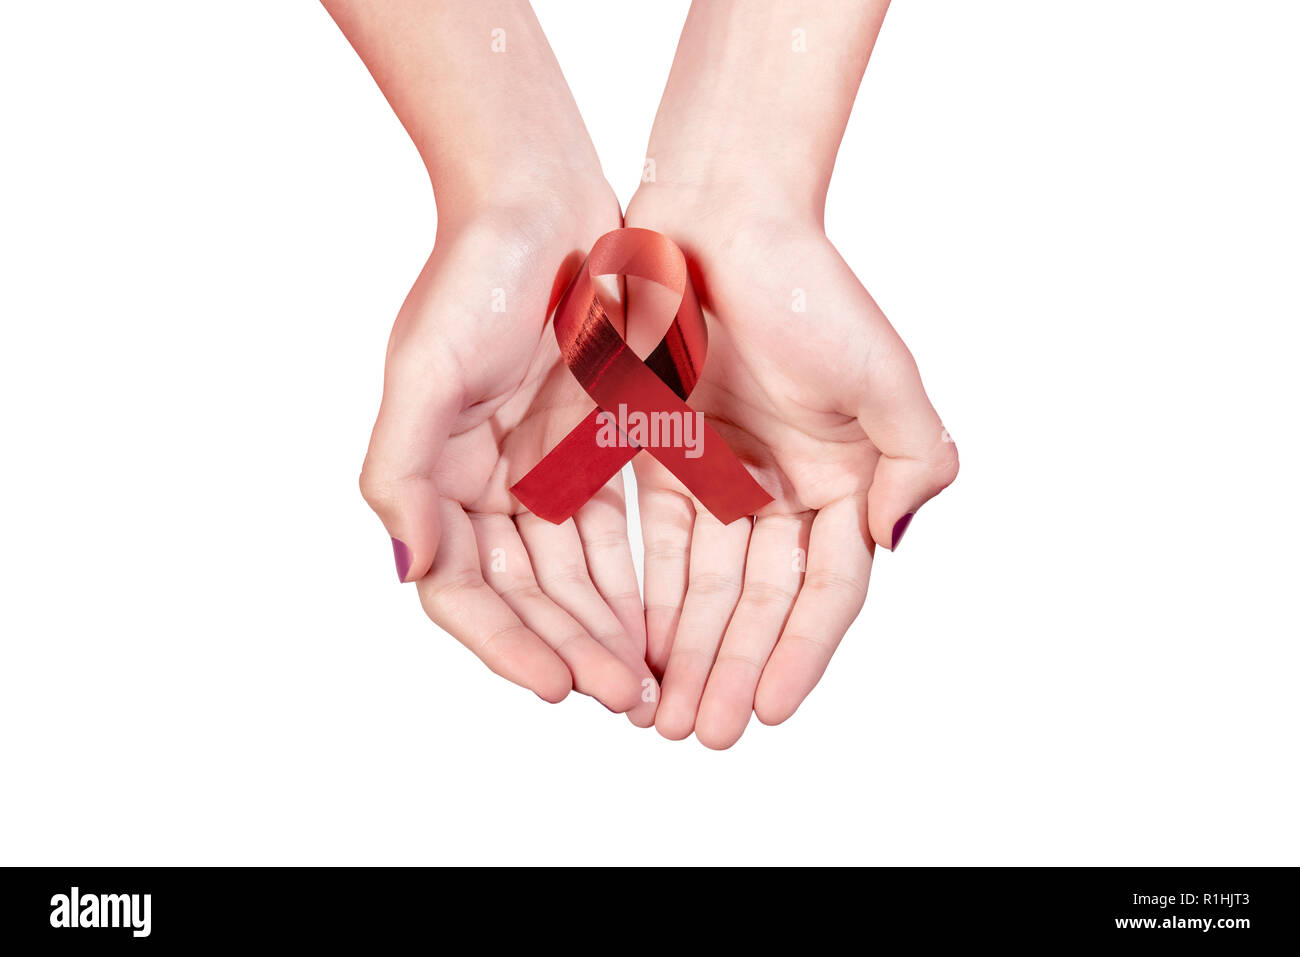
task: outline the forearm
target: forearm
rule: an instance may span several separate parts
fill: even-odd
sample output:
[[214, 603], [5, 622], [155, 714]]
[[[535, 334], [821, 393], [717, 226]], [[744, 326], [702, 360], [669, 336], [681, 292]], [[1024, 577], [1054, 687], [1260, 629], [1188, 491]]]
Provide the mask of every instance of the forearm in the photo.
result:
[[550, 180], [601, 179], [600, 165], [571, 94], [537, 20], [527, 0], [477, 0], [471, 3], [450, 3], [437, 0], [321, 0], [366, 65], [418, 149], [429, 171], [441, 217], [487, 202], [499, 202], [544, 191]]
[[888, 5], [888, 0], [791, 0], [779, 3], [747, 3], [742, 0], [698, 0], [691, 6], [646, 153], [653, 162], [655, 183], [714, 192], [726, 190], [787, 203], [800, 211], [820, 217], [835, 158], [856, 93]]

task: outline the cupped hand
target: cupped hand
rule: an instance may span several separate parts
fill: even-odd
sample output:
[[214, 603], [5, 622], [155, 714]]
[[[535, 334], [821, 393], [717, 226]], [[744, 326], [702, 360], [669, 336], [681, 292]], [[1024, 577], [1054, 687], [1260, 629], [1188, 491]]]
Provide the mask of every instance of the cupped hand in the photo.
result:
[[361, 489], [392, 537], [400, 579], [416, 582], [426, 614], [499, 674], [550, 701], [560, 701], [574, 687], [645, 727], [653, 721], [657, 688], [645, 661], [644, 617], [628, 540], [622, 481], [617, 477], [569, 521], [556, 527], [522, 510], [508, 489], [590, 411], [590, 401], [568, 372], [545, 320], [594, 239], [621, 224], [618, 203], [607, 187], [577, 192], [547, 191], [539, 185], [528, 202], [442, 218], [432, 254], [399, 313], [388, 347], [382, 403], [361, 476]]
[[[914, 360], [903, 342], [812, 218], [763, 214], [766, 205], [652, 185], [633, 197], [625, 224], [663, 231], [684, 248], [709, 324], [709, 347], [703, 374], [688, 403], [703, 413], [774, 499], [752, 522], [742, 519], [724, 527], [664, 468], [644, 453], [634, 460], [645, 549], [644, 584], [649, 663], [663, 684], [655, 725], [666, 738], [683, 739], [693, 731], [707, 747], [727, 748], [741, 736], [752, 712], [768, 725], [788, 719], [819, 680], [838, 644], [864, 603], [876, 543], [895, 549], [915, 510], [955, 480], [958, 456], [924, 390]], [[628, 279], [628, 327], [634, 329], [660, 287]]]

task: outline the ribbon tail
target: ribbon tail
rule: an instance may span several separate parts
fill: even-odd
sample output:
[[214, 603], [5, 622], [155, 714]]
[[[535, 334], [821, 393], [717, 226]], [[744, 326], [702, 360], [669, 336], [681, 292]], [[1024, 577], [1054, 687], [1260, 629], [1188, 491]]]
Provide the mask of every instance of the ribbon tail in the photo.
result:
[[773, 497], [762, 488], [713, 428], [706, 423], [703, 428], [698, 457], [688, 457], [683, 448], [667, 447], [648, 447], [644, 449], [674, 474], [715, 518], [724, 525], [753, 514], [772, 501]]
[[561, 524], [571, 518], [577, 510], [604, 487], [637, 454], [638, 448], [604, 447], [598, 443], [600, 408], [595, 409], [532, 469], [511, 488], [511, 492], [533, 514], [553, 524]]

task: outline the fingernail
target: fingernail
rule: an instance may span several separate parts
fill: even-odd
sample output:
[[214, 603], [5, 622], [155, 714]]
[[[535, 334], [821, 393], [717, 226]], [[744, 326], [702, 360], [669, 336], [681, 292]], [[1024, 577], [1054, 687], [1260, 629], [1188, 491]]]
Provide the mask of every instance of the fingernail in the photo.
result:
[[396, 538], [391, 539], [393, 549], [397, 573], [399, 578], [399, 582], [405, 582], [411, 563], [411, 554], [407, 545]]
[[909, 512], [900, 518], [895, 524], [893, 528], [891, 550], [896, 550], [905, 532], [913, 519], [915, 512]]

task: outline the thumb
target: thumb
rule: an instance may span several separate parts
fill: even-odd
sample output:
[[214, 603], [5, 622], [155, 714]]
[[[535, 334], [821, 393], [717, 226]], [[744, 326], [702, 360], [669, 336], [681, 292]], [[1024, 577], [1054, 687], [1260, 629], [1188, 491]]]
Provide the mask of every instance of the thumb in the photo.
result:
[[417, 581], [429, 572], [440, 538], [439, 497], [433, 475], [445, 442], [461, 406], [461, 389], [451, 363], [391, 353], [386, 370], [383, 398], [360, 477], [361, 494], [382, 521], [391, 539], [398, 577], [401, 582]]
[[871, 390], [858, 410], [858, 422], [881, 453], [868, 494], [867, 507], [868, 528], [874, 541], [895, 550], [918, 508], [955, 481], [959, 467], [958, 451], [925, 393], [914, 359], [899, 340], [888, 358], [873, 365], [869, 379]]

